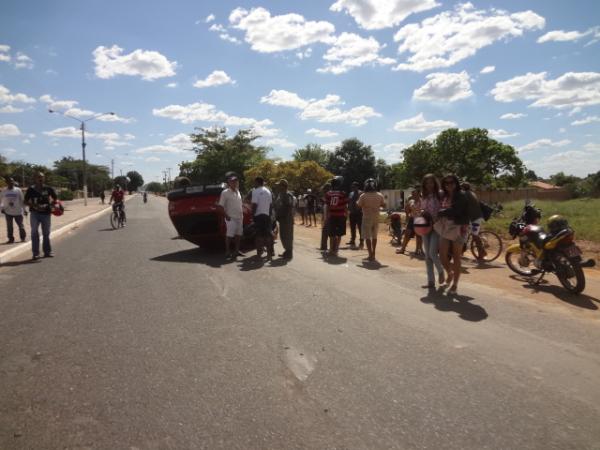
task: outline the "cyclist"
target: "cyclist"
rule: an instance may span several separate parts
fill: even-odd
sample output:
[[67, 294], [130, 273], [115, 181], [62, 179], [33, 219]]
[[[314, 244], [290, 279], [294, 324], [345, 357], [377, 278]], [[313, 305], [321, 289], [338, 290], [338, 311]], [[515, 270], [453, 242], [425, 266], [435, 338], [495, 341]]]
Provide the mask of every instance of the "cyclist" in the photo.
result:
[[122, 215], [123, 221], [123, 226], [125, 226], [126, 220], [124, 201], [124, 192], [119, 184], [117, 184], [111, 194], [109, 201], [109, 206], [114, 200], [113, 211], [120, 209]]

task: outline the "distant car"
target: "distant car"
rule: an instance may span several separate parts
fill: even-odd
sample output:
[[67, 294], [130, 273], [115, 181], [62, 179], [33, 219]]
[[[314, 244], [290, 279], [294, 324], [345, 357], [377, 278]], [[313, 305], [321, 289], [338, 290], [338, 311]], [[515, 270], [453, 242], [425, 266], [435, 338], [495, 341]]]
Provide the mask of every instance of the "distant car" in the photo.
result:
[[[169, 216], [179, 235], [183, 238], [201, 247], [212, 248], [224, 246], [226, 230], [224, 215], [216, 208], [221, 192], [227, 187], [223, 184], [215, 185], [189, 186], [170, 191], [167, 195]], [[253, 246], [255, 234], [252, 218], [252, 208], [250, 203], [244, 201], [243, 206], [244, 244]]]

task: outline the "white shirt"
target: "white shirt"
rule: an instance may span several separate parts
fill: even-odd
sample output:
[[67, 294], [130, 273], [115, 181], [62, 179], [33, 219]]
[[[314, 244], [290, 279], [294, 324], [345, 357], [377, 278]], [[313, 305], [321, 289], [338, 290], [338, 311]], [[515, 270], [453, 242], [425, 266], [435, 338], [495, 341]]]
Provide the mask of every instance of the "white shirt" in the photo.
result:
[[23, 193], [20, 188], [14, 186], [12, 190], [7, 188], [0, 192], [0, 207], [4, 210], [6, 214], [13, 216], [18, 216], [23, 215], [24, 209], [24, 197]]
[[220, 196], [219, 202], [218, 204], [224, 208], [226, 215], [234, 219], [243, 219], [243, 215], [242, 198], [240, 192], [237, 190], [233, 190], [229, 188], [223, 190]]
[[257, 205], [255, 215], [270, 215], [270, 209], [272, 202], [272, 195], [269, 189], [263, 186], [261, 186], [252, 190], [252, 203]]

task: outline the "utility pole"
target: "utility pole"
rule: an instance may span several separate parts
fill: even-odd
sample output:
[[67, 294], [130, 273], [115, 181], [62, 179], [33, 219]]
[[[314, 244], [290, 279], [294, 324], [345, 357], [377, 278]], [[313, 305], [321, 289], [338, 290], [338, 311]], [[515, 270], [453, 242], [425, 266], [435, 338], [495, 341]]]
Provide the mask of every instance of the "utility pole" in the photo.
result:
[[114, 159], [111, 159], [111, 179], [115, 180], [114, 179]]
[[171, 170], [172, 170], [171, 168], [167, 168], [168, 172], [168, 180], [169, 188], [171, 188]]
[[24, 167], [22, 164], [21, 168], [22, 182], [22, 188], [25, 188], [25, 174]]
[[79, 119], [66, 114], [62, 112], [49, 109], [49, 113], [57, 113], [69, 118], [75, 120], [80, 123], [81, 136], [82, 156], [83, 163], [82, 172], [83, 183], [84, 201], [84, 206], [87, 206], [88, 192], [87, 179], [86, 156], [85, 128], [85, 123], [92, 120], [105, 115], [114, 115], [114, 112], [102, 113], [94, 115], [84, 120]]

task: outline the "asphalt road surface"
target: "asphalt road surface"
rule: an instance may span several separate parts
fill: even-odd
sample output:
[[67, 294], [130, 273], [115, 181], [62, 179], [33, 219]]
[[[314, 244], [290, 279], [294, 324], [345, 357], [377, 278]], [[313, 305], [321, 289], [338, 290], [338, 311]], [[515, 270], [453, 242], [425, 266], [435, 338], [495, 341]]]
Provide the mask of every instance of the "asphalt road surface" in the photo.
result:
[[0, 268], [0, 449], [294, 449], [600, 449], [600, 332], [597, 321], [506, 294], [499, 290], [463, 283], [457, 301], [423, 289], [423, 271], [385, 267], [373, 270], [352, 259], [326, 262], [315, 249], [315, 242], [297, 241], [294, 260], [286, 265], [281, 259], [263, 266], [253, 257], [229, 264], [220, 256], [201, 251], [185, 241], [174, 239], [175, 232], [168, 218], [164, 199], [151, 198], [145, 206], [138, 197], [128, 203], [128, 228], [111, 232], [106, 214], [55, 243], [56, 258]]

